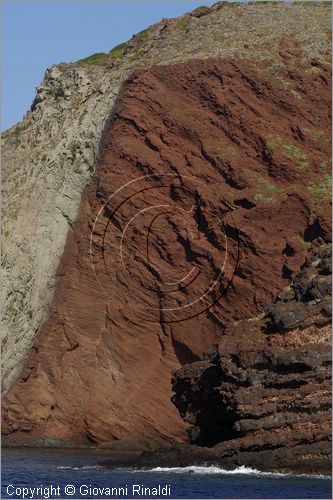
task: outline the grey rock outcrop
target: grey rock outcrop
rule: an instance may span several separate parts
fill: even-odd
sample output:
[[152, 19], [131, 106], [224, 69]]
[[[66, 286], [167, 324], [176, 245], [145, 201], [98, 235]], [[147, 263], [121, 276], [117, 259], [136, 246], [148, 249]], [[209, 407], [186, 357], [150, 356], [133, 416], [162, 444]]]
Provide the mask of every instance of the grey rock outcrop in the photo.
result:
[[71, 68], [62, 70], [54, 66], [46, 72], [45, 79], [38, 88], [33, 112], [28, 112], [22, 122], [5, 133], [3, 137], [3, 230], [4, 240], [2, 249], [3, 315], [2, 334], [3, 338], [2, 375], [3, 390], [7, 389], [19, 373], [41, 323], [45, 320], [55, 285], [55, 274], [68, 232], [79, 208], [82, 192], [93, 172], [101, 132], [117, 95], [122, 79], [114, 77], [112, 86], [106, 76], [96, 71], [92, 78], [83, 68]]

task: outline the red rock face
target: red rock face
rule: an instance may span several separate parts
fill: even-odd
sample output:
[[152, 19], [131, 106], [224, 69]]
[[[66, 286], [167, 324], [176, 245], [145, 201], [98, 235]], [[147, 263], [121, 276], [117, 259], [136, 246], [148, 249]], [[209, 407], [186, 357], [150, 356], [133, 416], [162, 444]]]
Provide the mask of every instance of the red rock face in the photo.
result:
[[198, 360], [206, 349], [220, 337], [229, 321], [256, 316], [292, 278], [304, 262], [306, 242], [324, 236], [330, 227], [326, 185], [329, 150], [329, 107], [330, 89], [327, 70], [322, 66], [312, 78], [280, 73], [292, 85], [293, 93], [267, 71], [254, 69], [246, 64], [227, 61], [203, 61], [138, 71], [125, 83], [117, 108], [105, 131], [95, 175], [84, 194], [77, 221], [70, 232], [58, 272], [57, 288], [49, 318], [37, 335], [34, 347], [20, 377], [6, 395], [3, 406], [3, 430], [8, 444], [56, 442], [82, 444], [100, 443], [120, 439], [148, 438], [153, 441], [181, 441], [185, 439], [185, 426], [171, 402], [171, 372], [183, 364]]

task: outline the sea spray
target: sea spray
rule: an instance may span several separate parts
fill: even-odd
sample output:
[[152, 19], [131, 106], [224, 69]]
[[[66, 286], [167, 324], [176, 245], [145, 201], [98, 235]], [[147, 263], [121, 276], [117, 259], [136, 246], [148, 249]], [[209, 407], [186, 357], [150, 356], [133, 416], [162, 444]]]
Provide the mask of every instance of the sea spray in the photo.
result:
[[[291, 474], [279, 472], [267, 471], [260, 471], [260, 470], [242, 465], [233, 469], [226, 469], [216, 466], [196, 466], [174, 467], [157, 467], [147, 470], [147, 472], [157, 473], [186, 474], [211, 475], [255, 475], [265, 477], [277, 478], [282, 477], [288, 478], [289, 477], [299, 478], [324, 479], [330, 479], [330, 476], [321, 474]], [[143, 473], [143, 470], [139, 471]]]

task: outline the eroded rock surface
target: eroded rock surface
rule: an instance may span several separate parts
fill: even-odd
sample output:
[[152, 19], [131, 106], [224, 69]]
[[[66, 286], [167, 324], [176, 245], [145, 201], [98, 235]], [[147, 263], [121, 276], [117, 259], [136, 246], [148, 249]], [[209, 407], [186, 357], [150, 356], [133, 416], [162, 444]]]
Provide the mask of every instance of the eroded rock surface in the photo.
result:
[[[184, 366], [173, 376], [174, 402], [185, 421], [191, 424], [189, 435], [192, 442], [203, 445], [216, 445], [210, 453], [223, 462], [246, 463], [266, 468], [289, 468], [293, 470], [330, 470], [331, 448], [331, 346], [330, 319], [325, 306], [331, 300], [331, 245], [326, 244], [310, 252], [306, 263], [290, 288], [284, 291], [269, 309], [269, 317], [255, 320], [242, 321], [227, 328], [216, 349], [208, 352], [205, 360]], [[295, 311], [295, 304], [299, 305], [300, 314], [291, 316], [290, 310]], [[283, 333], [279, 331], [284, 317]]]
[[[320, 75], [323, 65], [330, 61], [331, 6], [329, 2], [258, 5], [234, 4], [227, 6], [222, 2], [209, 9], [200, 9], [176, 19], [164, 19], [134, 37], [135, 41], [131, 41], [104, 54], [98, 54], [75, 63], [60, 64], [47, 70], [44, 80], [38, 88], [32, 107], [21, 122], [2, 134], [2, 206], [2, 292], [3, 296], [2, 335], [2, 388], [5, 393], [20, 373], [36, 335], [48, 315], [55, 287], [55, 275], [68, 233], [77, 216], [83, 191], [95, 170], [101, 135], [106, 121], [113, 108], [122, 84], [135, 68], [160, 64], [167, 64], [201, 58], [230, 56], [265, 63], [264, 71], [271, 74], [305, 106], [302, 84], [302, 74]], [[305, 140], [319, 142], [321, 129], [312, 129], [312, 121], [308, 127], [315, 134]], [[324, 190], [326, 185], [324, 180], [318, 187], [318, 194]], [[285, 75], [278, 72], [282, 67], [286, 70]], [[240, 199], [239, 203], [249, 203]]]
[[[225, 342], [228, 350], [244, 345], [246, 362], [251, 363], [253, 349], [263, 365], [257, 402], [267, 394], [273, 398], [277, 387], [265, 388], [266, 351], [278, 365], [274, 347], [267, 346], [268, 338], [255, 328], [227, 327], [237, 321], [259, 315], [278, 293], [289, 284], [304, 262], [309, 244], [318, 244], [328, 238], [330, 223], [328, 175], [330, 75], [325, 64], [308, 76], [281, 71], [280, 76], [289, 79], [302, 93], [302, 99], [292, 93], [263, 66], [228, 59], [200, 61], [137, 71], [127, 80], [104, 134], [95, 173], [82, 198], [77, 220], [72, 223], [57, 275], [57, 284], [49, 318], [40, 329], [22, 373], [3, 399], [3, 429], [6, 444], [97, 444], [114, 440], [147, 438], [157, 442], [186, 440], [185, 425], [171, 401], [170, 373], [183, 364], [195, 361], [200, 364], [184, 368], [184, 372], [203, 366], [208, 377], [218, 377], [219, 364], [199, 360], [212, 344]], [[251, 367], [244, 371], [229, 357], [225, 361], [225, 370], [230, 370], [227, 393], [241, 397], [241, 411], [254, 411], [251, 401], [245, 402], [251, 385]], [[309, 355], [306, 361], [311, 382], [299, 389], [305, 393], [312, 384], [317, 388], [318, 374]], [[238, 433], [236, 421], [254, 431], [254, 417], [247, 424], [241, 415], [229, 418], [232, 431]], [[287, 339], [277, 335], [271, 340], [285, 352]], [[322, 385], [317, 389], [325, 393], [326, 376], [323, 371]], [[304, 332], [294, 340], [305, 346]], [[298, 350], [288, 363], [293, 369]], [[263, 432], [273, 424], [268, 416]], [[266, 438], [258, 430], [258, 440]], [[295, 380], [287, 376], [286, 385]], [[276, 385], [280, 374], [275, 373]]]
[[321, 248], [312, 250], [307, 257], [307, 261], [302, 270], [288, 289], [283, 291], [267, 309], [271, 323], [270, 327], [274, 331], [282, 332], [297, 327], [304, 327], [312, 325], [320, 326], [331, 323], [332, 306], [331, 291], [332, 272], [331, 253], [331, 247], [324, 244]]

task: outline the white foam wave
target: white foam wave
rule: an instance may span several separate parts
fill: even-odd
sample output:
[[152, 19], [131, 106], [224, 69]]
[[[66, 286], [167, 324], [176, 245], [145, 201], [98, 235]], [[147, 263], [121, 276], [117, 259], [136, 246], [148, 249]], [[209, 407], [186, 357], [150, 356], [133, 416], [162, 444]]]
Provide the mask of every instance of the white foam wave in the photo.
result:
[[241, 474], [245, 475], [252, 474], [269, 474], [250, 467], [242, 466], [229, 470], [215, 466], [187, 466], [185, 467], [156, 467], [150, 470], [150, 472], [160, 472], [179, 473], [202, 474], [219, 474], [228, 475]]
[[[121, 471], [131, 473], [153, 473], [186, 474], [209, 475], [249, 475], [272, 478], [286, 478], [290, 477], [307, 479], [305, 478], [320, 479], [331, 479], [331, 476], [318, 474], [319, 475], [299, 474], [297, 475], [285, 473], [261, 471], [257, 469], [249, 467], [243, 465], [231, 470], [225, 469], [221, 467], [210, 465], [212, 466], [197, 466], [175, 467], [157, 467], [150, 469], [135, 469], [131, 468], [121, 469], [115, 469], [115, 471]], [[103, 466], [99, 465], [88, 465], [84, 466], [58, 466], [57, 469], [77, 471], [88, 469], [103, 469]]]
[[254, 468], [243, 466], [238, 467], [234, 469], [228, 470], [220, 467], [214, 466], [188, 466], [184, 467], [155, 467], [147, 472], [157, 472], [189, 474], [199, 474], [203, 475], [207, 474], [216, 475], [254, 475], [264, 477], [277, 477], [275, 478], [284, 477], [298, 477], [307, 478], [330, 479], [330, 476], [320, 475], [307, 475], [303, 474], [297, 475], [293, 475], [285, 473], [260, 471], [260, 470]]
[[98, 469], [102, 467], [98, 465], [92, 465], [90, 466], [58, 466], [57, 469], [70, 470], [76, 470], [93, 469]]

